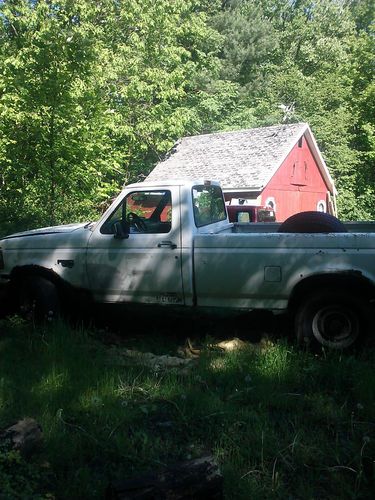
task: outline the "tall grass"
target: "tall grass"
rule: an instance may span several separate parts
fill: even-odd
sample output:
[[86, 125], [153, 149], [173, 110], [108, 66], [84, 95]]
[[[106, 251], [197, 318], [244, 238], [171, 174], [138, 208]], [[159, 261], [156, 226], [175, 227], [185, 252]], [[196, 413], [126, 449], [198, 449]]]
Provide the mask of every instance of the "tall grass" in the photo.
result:
[[[224, 476], [225, 497], [229, 499], [302, 498], [362, 499], [372, 497], [374, 485], [375, 435], [375, 355], [373, 351], [350, 355], [328, 354], [318, 357], [298, 350], [284, 341], [248, 347], [228, 354], [204, 348], [194, 370], [186, 376], [176, 371], [154, 371], [138, 366], [116, 366], [107, 355], [108, 350], [96, 333], [88, 329], [72, 329], [61, 323], [50, 328], [33, 329], [14, 320], [0, 322], [0, 427], [5, 427], [26, 415], [36, 418], [44, 430], [44, 447], [33, 459], [33, 485], [35, 497], [52, 493], [58, 498], [103, 498], [106, 487], [113, 480], [164, 467], [176, 461], [212, 453], [218, 461]], [[144, 350], [158, 350], [157, 345], [163, 345], [163, 352], [175, 352], [176, 339], [157, 331], [151, 331], [140, 341], [127, 336], [123, 343], [129, 348], [135, 343]], [[10, 492], [11, 482], [30, 474], [24, 463], [12, 464], [12, 473], [0, 461], [0, 479]]]

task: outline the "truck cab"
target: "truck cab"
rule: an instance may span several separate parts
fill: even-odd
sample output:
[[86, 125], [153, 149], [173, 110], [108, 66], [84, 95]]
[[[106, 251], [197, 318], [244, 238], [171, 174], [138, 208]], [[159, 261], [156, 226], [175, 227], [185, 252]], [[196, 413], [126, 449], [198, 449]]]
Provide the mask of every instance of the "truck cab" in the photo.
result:
[[31, 282], [30, 276], [40, 276], [58, 285], [59, 289], [68, 288], [86, 290], [94, 301], [102, 303], [135, 303], [193, 305], [193, 274], [192, 261], [193, 243], [195, 234], [213, 233], [229, 227], [222, 191], [219, 184], [209, 181], [198, 180], [189, 182], [165, 181], [161, 184], [136, 183], [126, 187], [97, 222], [46, 228], [10, 235], [0, 242], [1, 267], [0, 272], [0, 285], [10, 284], [15, 293], [24, 288], [22, 282]]
[[228, 221], [221, 189], [218, 183], [200, 181], [184, 183], [166, 181], [161, 185], [141, 183], [129, 185], [96, 225], [92, 226], [92, 234], [87, 245], [87, 272], [89, 279], [89, 287], [94, 299], [100, 302], [131, 302], [188, 305], [193, 303], [192, 257], [194, 234], [217, 230], [228, 227]]

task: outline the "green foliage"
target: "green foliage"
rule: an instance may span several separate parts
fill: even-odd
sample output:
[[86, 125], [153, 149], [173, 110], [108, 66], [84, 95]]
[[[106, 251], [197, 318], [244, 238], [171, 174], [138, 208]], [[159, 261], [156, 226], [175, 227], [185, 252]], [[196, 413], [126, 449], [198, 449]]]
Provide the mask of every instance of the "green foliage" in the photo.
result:
[[100, 206], [126, 182], [142, 179], [179, 137], [191, 134], [305, 120], [310, 124], [339, 190], [340, 215], [344, 218], [375, 218], [374, 197], [374, 28], [374, 4], [370, 1], [303, 0], [291, 2], [287, 0], [175, 0], [104, 0], [98, 3], [87, 0], [7, 0], [0, 3], [0, 233], [41, 225], [96, 218]]
[[251, 2], [244, 0], [237, 0], [228, 3], [228, 7], [223, 10], [213, 17], [212, 22], [215, 27], [223, 35], [223, 42], [221, 46], [221, 78], [225, 80], [235, 81], [244, 86], [251, 82], [252, 87], [256, 84], [261, 85], [257, 81], [260, 76], [261, 65], [276, 45], [276, 34], [271, 22], [266, 19], [257, 3]]
[[6, 443], [0, 446], [0, 486], [1, 484], [0, 497], [6, 499], [17, 498], [21, 499], [26, 498], [32, 500], [40, 500], [48, 498], [48, 495], [40, 493], [42, 485], [45, 486], [47, 482], [46, 469], [37, 464], [30, 463], [23, 458], [18, 451], [7, 448]]
[[358, 31], [362, 30], [366, 31], [374, 27], [375, 13], [375, 3], [371, 0], [350, 0], [348, 3], [349, 8], [351, 11], [357, 27]]
[[352, 41], [355, 31], [355, 25], [347, 8], [337, 2], [324, 0], [311, 3], [305, 0], [284, 6], [275, 21], [279, 34], [279, 45], [268, 65], [269, 83], [261, 98], [266, 97], [265, 111], [274, 119], [274, 111], [279, 106], [290, 111], [278, 119], [285, 121], [305, 121], [309, 123], [317, 139], [320, 148], [334, 178], [339, 192], [339, 215], [345, 219], [355, 218], [362, 215], [370, 216], [361, 203], [361, 199], [355, 197], [365, 187], [360, 181], [358, 173], [358, 154], [352, 147], [354, 128], [356, 117], [350, 104], [353, 88], [353, 63], [351, 51]]
[[177, 138], [196, 127], [196, 119], [191, 101], [191, 94], [197, 92], [197, 77], [202, 72], [209, 71], [215, 65], [215, 47], [218, 37], [217, 33], [206, 25], [207, 14], [199, 8], [199, 3], [191, 0], [171, 2], [167, 0], [151, 1], [126, 2], [126, 9], [122, 8], [116, 13], [109, 23], [117, 35], [116, 44], [108, 49], [112, 51], [116, 69], [116, 86], [110, 96], [111, 108], [118, 117], [119, 125], [117, 140], [117, 148], [129, 151], [129, 171], [124, 180], [128, 180], [133, 176], [145, 176], [162, 154], [170, 148]]
[[71, 0], [30, 2], [25, 0], [0, 3], [0, 63], [3, 70], [0, 76], [0, 217], [3, 226], [0, 231], [92, 217], [96, 207], [125, 182], [144, 174], [161, 154], [196, 121], [190, 109], [188, 94], [194, 91], [197, 72], [209, 69], [214, 63], [216, 32], [206, 25], [206, 15], [194, 0], [171, 2], [165, 0], [114, 2], [108, 0], [95, 5], [87, 0]]
[[362, 206], [366, 208], [365, 216], [370, 217], [374, 217], [374, 212], [373, 201], [375, 197], [375, 113], [373, 104], [375, 100], [375, 84], [373, 70], [375, 59], [375, 27], [373, 23], [366, 31], [362, 30], [353, 40], [352, 50], [354, 55], [353, 68], [353, 87], [350, 102], [352, 112], [356, 119], [353, 127], [352, 146], [357, 153], [358, 161], [358, 168], [357, 172], [358, 184], [355, 194], [363, 199]]
[[106, 127], [101, 102], [95, 99], [100, 92], [101, 83], [97, 65], [98, 53], [92, 33], [96, 31], [84, 2], [61, 2], [58, 6], [48, 2], [25, 2], [6, 2], [2, 7], [2, 37], [4, 41], [0, 50], [3, 71], [0, 80], [1, 97], [0, 106], [1, 125], [0, 134], [4, 156], [0, 158], [2, 181], [0, 213], [12, 225], [30, 225], [68, 220], [71, 216], [79, 218], [87, 215], [88, 200], [97, 189], [100, 160], [108, 161], [105, 146], [106, 135], [102, 132]]

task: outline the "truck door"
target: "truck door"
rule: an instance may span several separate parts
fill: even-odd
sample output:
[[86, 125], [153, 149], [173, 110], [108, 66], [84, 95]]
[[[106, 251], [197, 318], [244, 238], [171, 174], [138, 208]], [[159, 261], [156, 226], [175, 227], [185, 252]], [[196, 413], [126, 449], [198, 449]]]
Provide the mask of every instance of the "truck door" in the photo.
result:
[[179, 198], [179, 188], [174, 186], [168, 189], [136, 189], [125, 196], [107, 218], [96, 226], [89, 241], [87, 252], [87, 271], [91, 290], [96, 301], [103, 302], [129, 302], [163, 304], [184, 304], [181, 267], [181, 244]]

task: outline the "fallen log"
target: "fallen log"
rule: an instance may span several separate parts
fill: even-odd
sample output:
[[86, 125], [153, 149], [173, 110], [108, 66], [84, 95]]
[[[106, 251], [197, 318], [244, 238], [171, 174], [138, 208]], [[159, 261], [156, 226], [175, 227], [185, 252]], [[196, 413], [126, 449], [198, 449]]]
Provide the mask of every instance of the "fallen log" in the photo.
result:
[[121, 348], [114, 348], [108, 349], [109, 360], [112, 365], [123, 365], [127, 366], [132, 365], [141, 365], [156, 370], [156, 371], [164, 369], [180, 369], [193, 368], [193, 359], [183, 359], [179, 357], [167, 355], [157, 355], [148, 352], [144, 353], [139, 351]]
[[41, 444], [43, 439], [43, 435], [41, 427], [33, 418], [24, 418], [13, 425], [0, 431], [0, 444], [5, 448], [18, 450], [23, 456], [30, 456]]
[[135, 477], [131, 479], [116, 482], [110, 485], [107, 489], [105, 499], [108, 500], [219, 500], [223, 499], [223, 478], [212, 456], [207, 456], [201, 458], [187, 461], [176, 464], [161, 472], [151, 473]]

